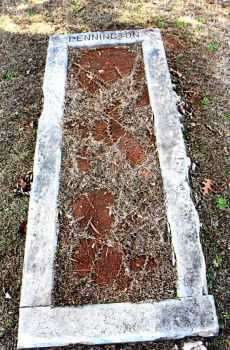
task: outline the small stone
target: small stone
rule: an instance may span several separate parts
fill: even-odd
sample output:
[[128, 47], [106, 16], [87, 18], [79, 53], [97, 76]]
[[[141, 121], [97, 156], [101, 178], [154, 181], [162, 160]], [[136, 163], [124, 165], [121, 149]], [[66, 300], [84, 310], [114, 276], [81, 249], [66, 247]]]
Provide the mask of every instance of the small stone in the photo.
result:
[[196, 167], [196, 163], [194, 161], [192, 164], [192, 171], [195, 171]]
[[5, 292], [5, 299], [12, 299], [11, 295], [7, 292], [6, 294]]
[[98, 74], [104, 74], [106, 72], [104, 70], [100, 69], [99, 71], [98, 69]]
[[190, 342], [184, 343], [183, 348], [181, 349], [186, 350], [207, 350], [207, 348], [203, 345], [202, 341], [199, 341], [195, 342]]

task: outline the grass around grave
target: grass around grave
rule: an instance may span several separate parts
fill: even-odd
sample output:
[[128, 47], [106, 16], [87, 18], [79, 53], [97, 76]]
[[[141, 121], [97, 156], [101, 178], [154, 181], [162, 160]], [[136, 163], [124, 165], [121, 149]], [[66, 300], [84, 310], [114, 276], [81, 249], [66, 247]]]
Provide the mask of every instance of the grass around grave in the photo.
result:
[[[78, 0], [76, 9], [70, 0], [61, 1], [33, 0], [26, 2], [7, 0], [1, 7], [0, 25], [1, 31], [1, 75], [0, 146], [1, 178], [0, 197], [0, 257], [1, 261], [0, 274], [0, 350], [11, 350], [16, 348], [18, 310], [25, 237], [25, 230], [20, 229], [22, 223], [26, 221], [28, 208], [28, 196], [16, 196], [13, 191], [20, 177], [32, 170], [36, 136], [37, 122], [41, 112], [43, 100], [42, 93], [42, 85], [46, 56], [48, 36], [57, 33], [73, 33], [87, 31], [141, 28], [159, 26], [162, 32], [175, 89], [181, 94], [181, 101], [177, 101], [182, 115], [182, 120], [188, 153], [192, 162], [190, 176], [193, 193], [193, 199], [200, 216], [202, 245], [206, 259], [209, 293], [214, 295], [217, 307], [220, 325], [220, 333], [217, 338], [204, 340], [210, 350], [227, 350], [229, 346], [230, 312], [229, 303], [229, 196], [228, 187], [229, 165], [229, 146], [226, 141], [229, 124], [228, 72], [229, 66], [228, 57], [229, 49], [227, 40], [229, 33], [228, 4], [221, 1], [181, 1], [140, 0], [124, 1], [118, 0], [111, 2], [104, 0], [94, 1]], [[180, 346], [182, 341], [151, 344], [129, 345], [117, 346], [116, 349], [135, 350], [141, 349], [170, 350]], [[202, 184], [207, 178], [213, 182], [213, 190], [203, 195]], [[74, 349], [82, 349], [85, 347], [74, 347]], [[109, 346], [105, 349], [115, 349]]]

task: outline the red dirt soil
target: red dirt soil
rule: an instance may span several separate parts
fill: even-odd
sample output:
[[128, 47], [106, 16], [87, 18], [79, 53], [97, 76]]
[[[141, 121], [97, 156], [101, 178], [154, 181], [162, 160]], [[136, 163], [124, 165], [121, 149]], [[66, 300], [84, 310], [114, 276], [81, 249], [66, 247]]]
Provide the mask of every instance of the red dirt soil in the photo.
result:
[[78, 161], [78, 165], [80, 172], [87, 172], [89, 171], [91, 167], [90, 164], [90, 160], [88, 159], [79, 159]]
[[90, 231], [99, 236], [103, 236], [109, 233], [109, 230], [113, 222], [114, 218], [110, 214], [109, 208], [113, 204], [114, 200], [114, 196], [105, 189], [96, 190], [91, 192], [88, 196], [82, 195], [77, 199], [73, 206], [73, 216], [79, 219], [80, 224], [83, 229], [89, 225]]
[[133, 65], [135, 58], [135, 53], [123, 48], [117, 48], [115, 51], [114, 48], [107, 48], [99, 50], [92, 51], [94, 50], [89, 51], [87, 55], [83, 55], [83, 57], [79, 59], [75, 63], [77, 76], [80, 83], [88, 92], [93, 93], [99, 91], [100, 87], [100, 83], [93, 80], [91, 75], [94, 73], [100, 76], [103, 81], [108, 85], [110, 85], [120, 79], [122, 75], [128, 75], [132, 72]]
[[118, 146], [121, 151], [125, 156], [128, 161], [132, 167], [134, 167], [144, 162], [146, 158], [145, 152], [144, 151], [139, 144], [135, 139], [131, 133], [125, 131], [119, 123], [115, 120], [111, 118], [108, 123], [104, 122], [99, 122], [95, 123], [92, 134], [95, 140], [104, 142], [105, 144], [110, 145], [118, 141]]
[[150, 104], [149, 96], [148, 91], [148, 90], [147, 86], [146, 86], [140, 98], [137, 103], [137, 106], [140, 107], [149, 106]]
[[111, 145], [113, 142], [109, 136], [108, 128], [108, 124], [106, 122], [102, 121], [97, 121], [99, 122], [96, 122], [93, 128], [92, 133], [93, 136], [96, 141], [101, 141], [107, 145]]
[[[72, 267], [74, 275], [80, 277], [84, 277], [90, 274], [92, 279], [96, 283], [101, 287], [105, 287], [115, 281], [119, 288], [124, 288], [129, 287], [130, 279], [127, 275], [126, 277], [124, 267], [122, 264], [124, 254], [121, 249], [116, 249], [103, 245], [96, 240], [88, 239], [83, 239], [80, 247], [74, 254], [73, 258], [74, 262]], [[130, 270], [136, 272], [140, 270], [144, 265], [149, 271], [154, 269], [157, 265], [153, 259], [149, 259], [145, 255], [140, 255], [137, 259], [130, 261]]]
[[183, 45], [176, 39], [172, 36], [164, 34], [163, 37], [164, 43], [166, 47], [167, 48], [171, 50], [172, 50], [177, 53], [181, 51], [183, 49]]
[[99, 258], [95, 262], [95, 277], [94, 277], [98, 285], [101, 286], [107, 285], [113, 282], [114, 281], [116, 281], [119, 287], [124, 288], [126, 287], [127, 283], [126, 279], [124, 275], [124, 268], [122, 264], [123, 253], [110, 247], [104, 246], [100, 254]]
[[81, 243], [81, 247], [75, 252], [74, 256], [73, 273], [78, 276], [83, 277], [89, 273], [91, 273], [96, 254], [96, 243], [93, 243], [93, 241], [84, 239]]
[[113, 119], [110, 119], [108, 125], [109, 123], [109, 132], [114, 143], [115, 142], [116, 142], [122, 137], [126, 134], [126, 132], [122, 127], [120, 123]]
[[84, 148], [80, 154], [81, 158], [77, 160], [78, 170], [79, 168], [80, 172], [85, 173], [89, 171], [90, 171], [91, 167], [90, 156], [89, 151], [88, 153], [87, 148]]
[[153, 269], [157, 266], [156, 262], [152, 259], [146, 259], [148, 258], [144, 255], [143, 255], [134, 260], [130, 263], [130, 269], [134, 271], [138, 271], [139, 270], [146, 264], [147, 269], [149, 270]]
[[100, 286], [106, 286], [114, 281], [118, 282], [118, 287], [125, 288], [127, 284], [127, 279], [124, 274], [124, 268], [122, 267], [123, 253], [110, 247], [106, 246], [102, 246], [102, 244], [95, 240], [88, 239], [84, 239], [81, 243], [81, 247], [75, 252], [74, 257], [73, 271], [74, 275], [81, 277], [88, 276], [86, 275], [91, 274], [93, 280]]
[[128, 134], [122, 138], [119, 145], [121, 152], [125, 154], [127, 160], [128, 160], [132, 167], [134, 167], [137, 165], [141, 164], [145, 161], [146, 157], [144, 150], [141, 147], [138, 143], [133, 137], [130, 133], [126, 133]]

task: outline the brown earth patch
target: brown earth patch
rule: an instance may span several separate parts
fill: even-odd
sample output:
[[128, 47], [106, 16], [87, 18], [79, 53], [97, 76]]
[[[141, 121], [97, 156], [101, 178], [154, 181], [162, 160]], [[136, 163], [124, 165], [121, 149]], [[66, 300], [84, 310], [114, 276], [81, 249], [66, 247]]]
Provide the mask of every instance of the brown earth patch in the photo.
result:
[[73, 274], [79, 276], [79, 277], [83, 277], [92, 272], [92, 270], [96, 254], [96, 246], [93, 240], [87, 240], [85, 239], [81, 241], [81, 245], [79, 249], [74, 253], [73, 258], [73, 264], [72, 268], [73, 270]]
[[76, 73], [81, 84], [88, 92], [94, 93], [98, 91], [103, 86], [108, 86], [104, 85], [103, 81], [110, 85], [120, 79], [122, 75], [129, 75], [132, 70], [135, 58], [135, 54], [127, 49], [122, 48], [118, 48], [115, 52], [113, 48], [106, 48], [98, 50], [93, 50], [84, 54], [78, 59], [73, 63], [76, 68]]
[[99, 121], [94, 124], [92, 132], [92, 136], [93, 136], [95, 140], [104, 142], [105, 144], [110, 145], [113, 143], [109, 135], [108, 128], [108, 123], [104, 121]]
[[127, 284], [127, 282], [124, 273], [124, 268], [122, 265], [123, 257], [123, 253], [114, 249], [110, 247], [104, 246], [95, 264], [96, 282], [97, 282], [99, 286], [103, 286], [108, 285], [114, 281], [116, 281], [118, 286], [118, 287], [125, 288]]
[[[83, 173], [89, 172], [91, 168], [90, 152], [89, 152], [87, 147], [84, 147], [81, 151], [77, 157], [78, 158], [76, 162], [73, 163], [78, 165], [77, 166], [80, 172]], [[83, 136], [82, 138], [84, 138]]]
[[72, 213], [74, 217], [78, 219], [81, 227], [85, 227], [89, 226], [91, 232], [98, 236], [102, 236], [109, 233], [109, 229], [110, 229], [113, 222], [113, 217], [110, 213], [110, 207], [114, 201], [114, 196], [105, 189], [102, 189], [93, 191], [87, 195], [81, 195], [75, 202], [73, 206]]
[[132, 134], [128, 132], [122, 127], [120, 123], [113, 119], [110, 119], [107, 124], [105, 121], [97, 122], [94, 126], [92, 133], [93, 137], [98, 141], [101, 141], [108, 145], [110, 145], [114, 142], [120, 141], [118, 146], [122, 153], [123, 153], [130, 164], [133, 167], [140, 164], [144, 162], [146, 158], [144, 151]]
[[134, 167], [137, 165], [142, 164], [146, 159], [146, 155], [144, 151], [140, 145], [133, 137], [131, 134], [128, 134], [122, 138], [120, 142], [119, 147], [122, 153], [124, 153], [131, 166]]
[[143, 268], [147, 268], [149, 270], [154, 269], [157, 265], [154, 259], [148, 258], [147, 256], [143, 255], [136, 259], [132, 261], [131, 261], [130, 265], [130, 269], [133, 271], [137, 271]]
[[90, 160], [88, 159], [79, 159], [78, 161], [78, 165], [80, 172], [83, 172], [84, 173], [89, 171], [91, 167], [90, 164]]
[[79, 126], [78, 129], [82, 138], [83, 139], [89, 137], [89, 132], [88, 128], [83, 126]]
[[166, 34], [164, 34], [163, 37], [164, 44], [166, 47], [167, 48], [174, 51], [176, 53], [177, 53], [183, 49], [183, 45], [174, 37]]
[[116, 142], [126, 134], [126, 132], [124, 128], [122, 127], [120, 123], [113, 119], [110, 119], [109, 122], [109, 130], [111, 137], [114, 142]]
[[80, 248], [74, 252], [73, 259], [74, 262], [72, 266], [73, 275], [83, 277], [90, 275], [94, 282], [98, 284], [99, 287], [104, 287], [117, 280], [119, 287], [124, 288], [127, 286], [127, 279], [125, 278], [124, 267], [122, 266], [123, 256], [122, 251], [103, 245], [95, 240], [89, 239], [85, 239], [81, 241]]
[[137, 105], [139, 107], [149, 106], [150, 102], [149, 97], [148, 90], [147, 86], [146, 86], [143, 91], [141, 95], [138, 100]]
[[106, 108], [105, 112], [108, 116], [110, 118], [119, 122], [120, 120], [121, 122], [122, 117], [120, 115], [118, 111], [119, 103], [120, 102], [115, 102], [113, 106]]

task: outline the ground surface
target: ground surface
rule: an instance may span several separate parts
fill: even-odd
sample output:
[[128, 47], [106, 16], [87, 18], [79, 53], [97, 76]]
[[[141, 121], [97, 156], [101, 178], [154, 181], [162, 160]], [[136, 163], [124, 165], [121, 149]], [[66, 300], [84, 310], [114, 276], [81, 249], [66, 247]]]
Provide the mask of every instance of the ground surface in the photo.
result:
[[172, 248], [168, 232], [164, 201], [163, 187], [156, 149], [154, 142], [153, 118], [149, 101], [145, 77], [141, 45], [131, 45], [126, 47], [85, 50], [71, 49], [69, 55], [70, 59], [64, 125], [63, 149], [59, 206], [59, 221], [60, 229], [56, 273], [55, 304], [68, 305], [81, 305], [92, 303], [153, 300], [168, 299], [176, 296], [176, 272], [172, 262]]
[[[228, 164], [229, 148], [228, 144], [230, 111], [228, 95], [229, 81], [228, 39], [229, 35], [229, 7], [221, 1], [133, 1], [114, 1], [110, 3], [106, 0], [69, 2], [37, 0], [31, 1], [9, 1], [3, 0], [1, 6], [1, 49], [0, 54], [1, 72], [0, 147], [1, 170], [0, 249], [1, 266], [0, 271], [0, 350], [11, 350], [16, 348], [18, 308], [24, 244], [28, 206], [28, 197], [24, 195], [15, 195], [13, 191], [18, 185], [22, 192], [28, 187], [23, 174], [27, 174], [32, 168], [37, 122], [42, 106], [42, 92], [41, 87], [45, 64], [48, 35], [55, 33], [91, 31], [96, 30], [155, 27], [161, 27], [175, 88], [182, 97], [180, 109], [183, 114], [184, 135], [186, 139], [189, 155], [192, 161], [191, 176], [194, 200], [199, 213], [202, 225], [202, 241], [208, 272], [209, 292], [215, 296], [221, 329], [219, 337], [206, 341], [209, 350], [225, 350], [229, 348], [230, 320], [229, 233], [228, 181], [229, 169]], [[170, 350], [180, 346], [182, 342], [164, 342], [159, 344], [107, 347], [107, 349], [163, 349]], [[76, 345], [73, 349], [83, 349]]]

